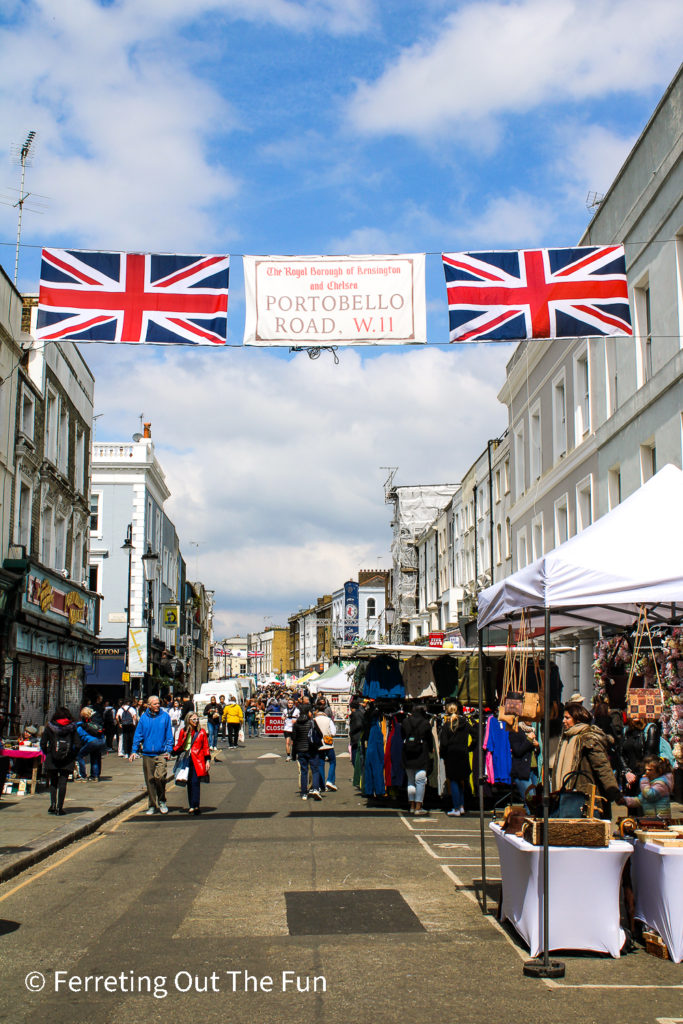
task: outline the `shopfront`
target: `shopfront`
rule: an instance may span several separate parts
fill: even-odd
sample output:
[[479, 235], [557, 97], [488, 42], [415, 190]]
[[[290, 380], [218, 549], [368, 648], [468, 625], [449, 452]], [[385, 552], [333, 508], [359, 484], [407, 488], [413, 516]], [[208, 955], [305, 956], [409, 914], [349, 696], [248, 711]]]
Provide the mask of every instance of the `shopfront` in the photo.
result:
[[15, 730], [28, 724], [43, 725], [56, 706], [65, 705], [74, 713], [78, 712], [83, 695], [86, 669], [92, 666], [95, 643], [94, 628], [97, 596], [58, 575], [29, 562], [18, 596], [15, 620], [9, 629], [6, 671], [11, 725]]

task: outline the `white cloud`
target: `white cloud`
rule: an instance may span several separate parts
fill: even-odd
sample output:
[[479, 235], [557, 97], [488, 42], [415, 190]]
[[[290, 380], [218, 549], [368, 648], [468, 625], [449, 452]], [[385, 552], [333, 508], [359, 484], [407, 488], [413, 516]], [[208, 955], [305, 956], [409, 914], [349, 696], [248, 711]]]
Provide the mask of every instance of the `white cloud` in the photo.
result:
[[515, 248], [527, 245], [540, 245], [547, 237], [548, 231], [555, 220], [556, 214], [551, 205], [541, 197], [514, 191], [510, 195], [493, 197], [480, 213], [462, 222], [458, 227], [458, 236], [466, 240], [467, 248], [480, 248], [485, 245], [500, 248], [508, 246]]
[[[0, 35], [0, 136], [21, 143], [28, 129], [38, 130], [38, 154], [27, 180], [27, 190], [50, 197], [40, 222], [26, 216], [25, 231], [39, 226], [42, 239], [95, 247], [156, 250], [204, 251], [236, 236], [227, 211], [242, 187], [238, 176], [212, 160], [212, 141], [240, 126], [238, 115], [221, 94], [224, 84], [205, 78], [200, 59], [205, 48], [215, 47], [213, 59], [229, 55], [234, 36], [222, 24], [220, 34], [206, 34], [206, 19], [220, 17], [269, 23], [296, 32], [356, 33], [368, 28], [375, 6], [362, 0], [195, 0], [130, 0], [104, 5], [92, 0], [32, 0], [9, 11]], [[7, 157], [0, 154], [0, 183], [18, 185], [18, 172]], [[11, 233], [16, 213], [0, 206], [0, 228]]]
[[556, 134], [562, 157], [557, 163], [558, 178], [563, 179], [567, 195], [583, 203], [589, 191], [605, 195], [637, 139], [633, 136], [624, 137], [602, 126], [594, 124], [584, 124], [574, 121], [558, 126]]
[[[479, 346], [474, 349], [449, 347], [397, 352], [382, 350], [373, 358], [361, 358], [357, 351], [341, 349], [338, 367], [325, 352], [318, 360], [247, 351], [163, 353], [111, 349], [90, 359], [97, 379], [98, 439], [125, 440], [136, 430], [142, 403], [172, 495], [166, 507], [177, 528], [189, 570], [216, 591], [217, 607], [226, 626], [243, 622], [260, 627], [264, 613], [283, 620], [296, 609], [340, 585], [361, 566], [389, 566], [390, 512], [382, 499], [386, 465], [399, 465], [398, 483], [456, 481], [480, 453], [487, 439], [505, 429], [506, 412], [496, 399], [510, 347]], [[200, 542], [196, 555], [188, 541]]]
[[357, 130], [373, 135], [402, 134], [424, 139], [449, 137], [482, 139], [482, 128], [496, 131], [496, 118], [503, 114], [524, 113], [548, 104], [640, 91], [666, 83], [679, 65], [683, 7], [678, 0], [660, 0], [644, 8], [640, 0], [519, 0], [515, 2], [469, 2], [447, 17], [438, 33], [403, 50], [376, 81], [360, 83], [347, 111], [350, 123]]

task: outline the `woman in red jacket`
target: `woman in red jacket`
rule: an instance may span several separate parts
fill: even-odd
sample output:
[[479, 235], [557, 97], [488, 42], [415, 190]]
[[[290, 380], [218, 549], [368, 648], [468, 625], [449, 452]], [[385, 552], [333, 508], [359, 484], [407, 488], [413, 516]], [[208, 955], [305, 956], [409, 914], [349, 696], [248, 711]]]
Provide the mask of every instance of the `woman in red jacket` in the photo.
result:
[[189, 755], [187, 788], [188, 804], [188, 813], [196, 815], [200, 815], [200, 780], [207, 777], [211, 758], [210, 754], [207, 731], [200, 727], [198, 713], [190, 712], [186, 717], [184, 726], [180, 731], [173, 751], [175, 755]]

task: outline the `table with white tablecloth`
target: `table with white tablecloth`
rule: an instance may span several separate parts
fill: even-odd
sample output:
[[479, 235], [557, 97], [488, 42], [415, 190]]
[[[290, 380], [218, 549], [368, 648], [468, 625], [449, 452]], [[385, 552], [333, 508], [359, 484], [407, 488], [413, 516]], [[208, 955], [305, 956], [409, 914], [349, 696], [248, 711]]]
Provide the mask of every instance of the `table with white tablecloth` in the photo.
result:
[[[617, 840], [602, 848], [572, 847], [549, 847], [549, 949], [585, 950], [606, 953], [618, 958], [626, 936], [620, 925], [619, 893], [623, 869], [633, 850], [629, 843]], [[490, 823], [497, 843], [502, 877], [502, 919], [508, 919], [528, 946], [533, 957], [543, 952], [543, 847], [530, 844], [520, 837], [503, 833], [498, 824]]]
[[671, 959], [677, 963], [683, 961], [683, 847], [666, 847], [649, 842], [635, 841], [633, 857], [631, 863], [631, 875], [635, 901], [635, 917], [659, 933], [666, 944]]

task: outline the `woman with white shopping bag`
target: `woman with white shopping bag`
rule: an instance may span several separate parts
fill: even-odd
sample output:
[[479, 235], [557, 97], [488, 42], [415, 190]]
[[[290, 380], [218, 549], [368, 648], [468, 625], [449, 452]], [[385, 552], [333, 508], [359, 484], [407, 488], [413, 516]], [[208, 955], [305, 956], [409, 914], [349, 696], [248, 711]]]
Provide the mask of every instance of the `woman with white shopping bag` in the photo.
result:
[[185, 725], [180, 731], [173, 752], [178, 758], [174, 772], [176, 785], [187, 785], [188, 813], [195, 815], [200, 815], [200, 780], [207, 780], [211, 758], [207, 732], [200, 727], [198, 714], [192, 711], [186, 716]]

